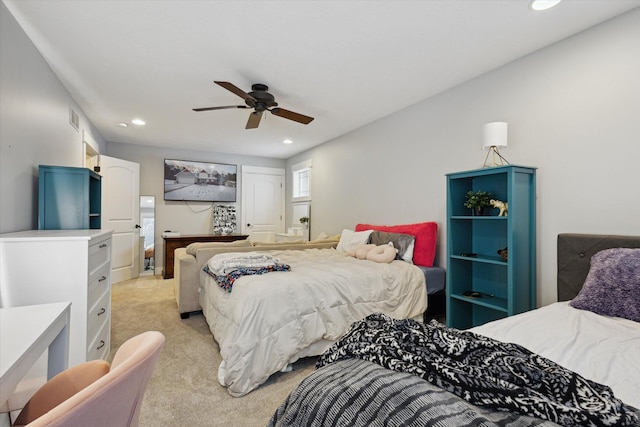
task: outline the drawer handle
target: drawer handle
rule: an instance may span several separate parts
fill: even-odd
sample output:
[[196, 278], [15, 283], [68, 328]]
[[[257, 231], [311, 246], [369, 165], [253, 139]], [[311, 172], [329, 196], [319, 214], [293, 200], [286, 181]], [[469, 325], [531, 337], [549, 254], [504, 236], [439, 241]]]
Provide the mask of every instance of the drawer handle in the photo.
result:
[[106, 248], [108, 245], [106, 243], [104, 243], [100, 245], [99, 244], [99, 248]]
[[99, 280], [99, 282], [101, 282], [107, 279], [106, 276], [102, 276]]
[[97, 316], [99, 316], [105, 313], [106, 311], [107, 310], [103, 307], [97, 314]]
[[99, 350], [105, 346], [105, 342], [106, 341], [102, 340], [101, 339], [100, 344], [96, 349], [97, 350]]

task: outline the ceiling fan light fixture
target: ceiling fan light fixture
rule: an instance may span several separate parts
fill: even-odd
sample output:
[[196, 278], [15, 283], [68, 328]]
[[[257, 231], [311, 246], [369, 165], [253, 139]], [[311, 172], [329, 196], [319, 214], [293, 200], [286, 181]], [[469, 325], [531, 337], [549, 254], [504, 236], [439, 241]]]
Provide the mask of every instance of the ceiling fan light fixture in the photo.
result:
[[268, 86], [263, 84], [257, 83], [252, 85], [252, 91], [247, 93], [230, 82], [218, 81], [214, 81], [214, 83], [244, 99], [246, 105], [237, 105], [199, 108], [193, 108], [192, 110], [198, 112], [224, 109], [247, 108], [255, 110], [250, 113], [245, 129], [254, 129], [258, 127], [265, 111], [267, 111], [276, 116], [306, 125], [310, 123], [315, 118], [298, 113], [278, 107], [278, 104], [272, 94], [268, 92]]
[[136, 118], [132, 120], [131, 123], [138, 126], [143, 126], [147, 123], [143, 120], [138, 118]]
[[294, 142], [290, 139], [284, 139], [283, 142], [285, 144], [291, 144]]
[[549, 9], [555, 6], [561, 2], [563, 0], [532, 0], [529, 5], [530, 9], [534, 10], [535, 11], [541, 11]]
[[127, 128], [128, 126], [128, 124], [124, 122], [120, 122], [115, 124], [117, 125], [115, 126], [124, 127], [122, 128]]

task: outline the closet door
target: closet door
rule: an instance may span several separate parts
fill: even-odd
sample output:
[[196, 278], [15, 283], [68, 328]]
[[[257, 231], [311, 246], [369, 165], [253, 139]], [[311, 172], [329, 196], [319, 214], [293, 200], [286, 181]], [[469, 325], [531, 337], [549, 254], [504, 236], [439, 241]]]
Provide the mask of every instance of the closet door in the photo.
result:
[[139, 164], [119, 159], [101, 155], [100, 161], [102, 180], [102, 228], [113, 230], [112, 243], [112, 283], [117, 283], [139, 277], [140, 264], [139, 185]]
[[276, 233], [282, 233], [284, 229], [284, 169], [279, 169], [256, 167], [248, 167], [244, 166], [242, 170], [242, 229], [241, 234], [248, 234], [251, 241], [274, 242]]

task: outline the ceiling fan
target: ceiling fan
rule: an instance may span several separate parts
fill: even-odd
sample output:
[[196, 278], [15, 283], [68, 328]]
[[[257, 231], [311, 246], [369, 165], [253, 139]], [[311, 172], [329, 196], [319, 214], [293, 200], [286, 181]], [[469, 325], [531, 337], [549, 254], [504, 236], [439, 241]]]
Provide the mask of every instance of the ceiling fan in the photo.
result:
[[250, 129], [257, 128], [263, 115], [263, 111], [268, 111], [277, 116], [304, 124], [310, 123], [314, 118], [278, 107], [278, 104], [272, 94], [268, 92], [268, 86], [258, 83], [251, 86], [252, 91], [247, 93], [231, 83], [218, 81], [213, 82], [244, 99], [246, 105], [226, 106], [198, 108], [192, 110], [197, 112], [224, 109], [238, 108], [243, 109], [253, 108], [254, 110], [250, 115], [245, 128]]

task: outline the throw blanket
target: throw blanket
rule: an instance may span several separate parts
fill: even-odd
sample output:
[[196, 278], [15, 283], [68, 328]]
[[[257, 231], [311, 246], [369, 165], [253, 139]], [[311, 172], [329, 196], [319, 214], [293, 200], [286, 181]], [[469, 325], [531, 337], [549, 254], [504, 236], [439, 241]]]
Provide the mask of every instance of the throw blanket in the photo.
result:
[[434, 321], [426, 325], [412, 320], [395, 320], [377, 312], [353, 324], [351, 330], [328, 350], [319, 360], [317, 366], [321, 367], [337, 360], [355, 358], [370, 361], [395, 371], [412, 373], [476, 405], [547, 419], [564, 426], [583, 425], [629, 426], [638, 424], [638, 416], [615, 397], [609, 387], [590, 381], [518, 345], [505, 343], [472, 333], [449, 328]]
[[273, 266], [280, 261], [268, 254], [256, 252], [252, 252], [240, 253], [236, 252], [234, 253], [227, 253], [215, 255], [208, 261], [207, 265], [212, 273], [219, 275], [223, 275], [240, 268], [264, 268]]
[[290, 266], [282, 263], [277, 259], [268, 254], [256, 252], [248, 252], [246, 253], [232, 253], [218, 254], [211, 258], [203, 270], [214, 278], [220, 287], [224, 289], [228, 292], [232, 291], [233, 284], [238, 278], [248, 275], [259, 275], [273, 271], [290, 271]]
[[535, 418], [473, 405], [415, 375], [390, 370], [373, 363], [359, 359], [347, 359], [335, 362], [318, 369], [304, 379], [279, 406], [268, 423], [267, 427], [299, 427], [304, 426], [325, 427], [434, 427], [459, 427], [463, 426], [486, 427], [559, 427], [556, 423]]
[[277, 263], [271, 266], [254, 268], [239, 268], [223, 275], [217, 275], [209, 269], [208, 265], [203, 268], [203, 270], [214, 278], [220, 287], [228, 292], [232, 292], [233, 283], [240, 277], [248, 275], [260, 275], [268, 272], [277, 271], [290, 271], [290, 266], [286, 264], [279, 264]]

